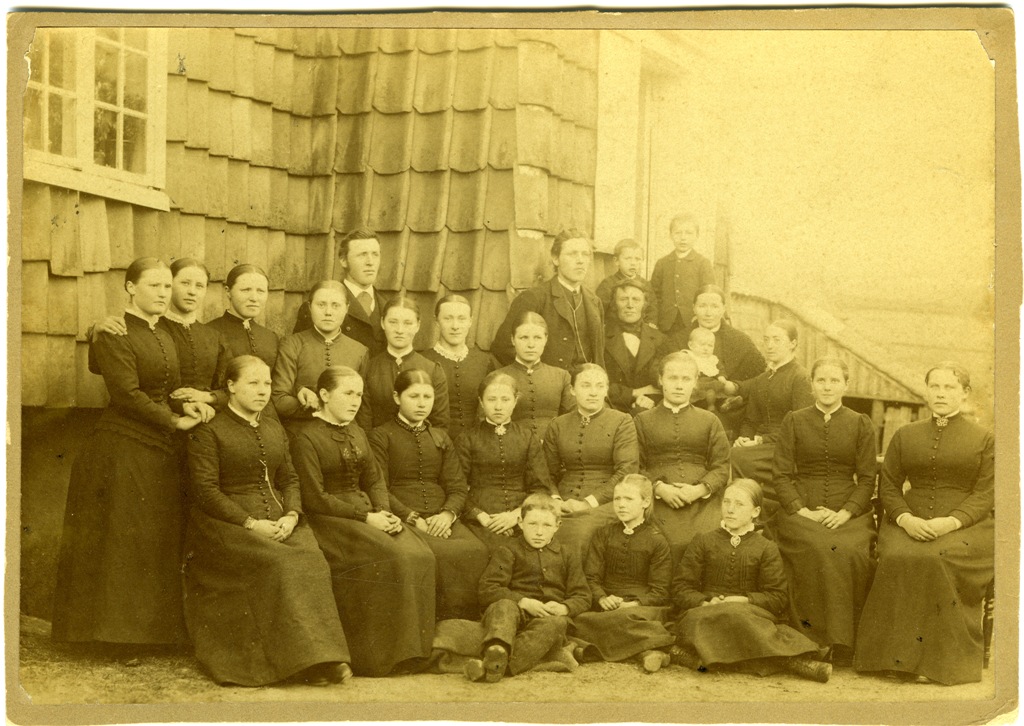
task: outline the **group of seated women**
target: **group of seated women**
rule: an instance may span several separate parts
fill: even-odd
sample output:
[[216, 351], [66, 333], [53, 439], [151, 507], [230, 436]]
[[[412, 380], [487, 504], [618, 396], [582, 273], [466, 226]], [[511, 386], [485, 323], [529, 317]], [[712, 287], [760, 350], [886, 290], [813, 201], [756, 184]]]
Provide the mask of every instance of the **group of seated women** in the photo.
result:
[[[667, 351], [656, 365], [657, 403], [632, 413], [609, 407], [609, 374], [591, 362], [571, 373], [540, 361], [548, 337], [545, 318], [528, 311], [511, 327], [515, 361], [506, 367], [466, 343], [472, 314], [467, 298], [448, 294], [435, 305], [441, 338], [431, 351], [413, 350], [421, 313], [409, 298], [398, 294], [380, 312], [387, 347], [375, 353], [340, 332], [347, 301], [339, 282], [322, 281], [310, 293], [311, 329], [279, 339], [255, 321], [267, 300], [268, 277], [254, 265], [239, 265], [226, 276], [229, 311], [209, 324], [196, 321], [210, 275], [197, 260], [140, 258], [125, 273], [129, 303], [124, 316], [99, 325], [90, 359], [107, 384], [111, 401], [71, 473], [52, 630], [56, 640], [144, 645], [192, 642], [198, 659], [217, 682], [257, 686], [290, 678], [318, 684], [417, 670], [432, 653], [435, 622], [445, 618], [479, 619], [478, 586], [491, 554], [518, 534], [522, 501], [534, 492], [552, 496], [562, 521], [555, 542], [585, 559], [596, 533], [617, 522], [616, 485], [639, 472], [654, 485], [649, 520], [666, 539], [672, 563], [681, 568], [695, 536], [725, 528], [723, 495], [732, 477], [757, 480], [766, 493], [760, 524], [782, 555], [787, 606], [773, 615], [859, 671], [889, 671], [949, 684], [981, 679], [981, 603], [993, 573], [993, 444], [991, 435], [959, 412], [970, 388], [966, 372], [954, 364], [941, 363], [926, 373], [928, 417], [898, 430], [889, 446], [877, 488], [885, 512], [875, 524], [876, 433], [870, 418], [842, 405], [850, 373], [839, 358], [820, 358], [807, 374], [795, 359], [796, 327], [784, 320], [768, 326], [763, 340], [767, 368], [745, 380], [724, 380], [723, 389], [746, 403], [732, 443], [727, 413], [690, 404], [702, 373], [699, 351]], [[713, 326], [700, 323], [709, 291], [697, 293], [697, 327], [722, 327], [716, 299]]]

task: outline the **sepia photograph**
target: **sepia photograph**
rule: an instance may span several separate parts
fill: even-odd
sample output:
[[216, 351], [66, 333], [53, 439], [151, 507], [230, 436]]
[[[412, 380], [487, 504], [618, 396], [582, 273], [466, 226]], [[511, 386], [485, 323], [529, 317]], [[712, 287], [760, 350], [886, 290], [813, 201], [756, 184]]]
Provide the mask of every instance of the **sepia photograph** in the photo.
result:
[[17, 724], [218, 721], [450, 720], [524, 722], [985, 723], [1018, 708], [1020, 176], [1012, 9], [972, 8], [483, 13], [285, 14], [8, 13], [8, 464], [6, 610], [7, 718]]

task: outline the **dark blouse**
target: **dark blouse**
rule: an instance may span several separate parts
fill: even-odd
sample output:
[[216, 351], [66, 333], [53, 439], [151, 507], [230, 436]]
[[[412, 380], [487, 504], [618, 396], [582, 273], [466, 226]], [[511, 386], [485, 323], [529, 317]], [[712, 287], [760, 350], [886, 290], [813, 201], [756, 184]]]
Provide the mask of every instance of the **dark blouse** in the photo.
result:
[[716, 339], [714, 353], [719, 359], [721, 372], [728, 379], [735, 382], [745, 381], [755, 377], [765, 371], [766, 363], [762, 355], [750, 337], [723, 321], [715, 335]]
[[541, 442], [529, 428], [514, 422], [507, 424], [505, 433], [499, 436], [495, 431], [495, 426], [485, 421], [481, 421], [461, 434], [455, 441], [456, 450], [469, 487], [465, 518], [474, 523], [480, 513], [494, 514], [513, 510], [519, 507], [528, 494], [540, 492], [550, 494], [556, 493], [547, 470]]
[[413, 352], [403, 358], [400, 367], [388, 352], [384, 351], [370, 358], [366, 370], [363, 401], [356, 420], [364, 430], [369, 431], [394, 419], [398, 411], [398, 406], [393, 397], [394, 382], [400, 372], [413, 369], [418, 369], [430, 374], [433, 383], [435, 397], [433, 407], [428, 419], [433, 427], [446, 429], [449, 422], [449, 405], [447, 380], [441, 366], [417, 352]]
[[[712, 494], [722, 489], [729, 479], [730, 469], [729, 463], [730, 447], [723, 425], [715, 414], [689, 405], [676, 413], [662, 404], [638, 415], [635, 420], [639, 450], [640, 470], [654, 482], [660, 480], [670, 483], [704, 484]], [[704, 474], [695, 474], [702, 469]]]
[[782, 420], [789, 412], [810, 406], [814, 403], [809, 377], [803, 367], [793, 359], [773, 372], [766, 370], [755, 378], [740, 385], [740, 393], [747, 401], [744, 420], [740, 427], [739, 436], [752, 438], [756, 435], [761, 435], [766, 443], [776, 443]]
[[549, 471], [563, 498], [581, 500], [593, 495], [599, 505], [612, 501], [614, 486], [628, 474], [638, 472], [638, 454], [636, 430], [632, 418], [628, 414], [606, 407], [590, 418], [589, 423], [585, 424], [578, 410], [558, 417], [552, 421], [544, 442], [544, 449]]
[[174, 342], [180, 366], [181, 387], [189, 387], [201, 391], [212, 392], [215, 398], [214, 407], [220, 410], [227, 404], [227, 393], [222, 385], [227, 364], [231, 356], [218, 331], [209, 325], [197, 322], [187, 325], [162, 317], [157, 325], [168, 332]]
[[[994, 505], [994, 439], [990, 431], [958, 414], [948, 420], [948, 426], [940, 429], [933, 417], [906, 425], [896, 431], [886, 452], [879, 489], [882, 501], [890, 521], [894, 524], [900, 514], [908, 512], [925, 519], [951, 515], [968, 527], [991, 516]], [[909, 478], [910, 488], [904, 494], [903, 484]]]
[[262, 359], [273, 370], [277, 358], [279, 341], [277, 334], [253, 320], [248, 320], [248, 325], [239, 317], [228, 312], [206, 324], [220, 333], [229, 354], [229, 359], [243, 355], [254, 355]]
[[875, 431], [869, 416], [855, 412], [844, 406], [835, 411], [826, 423], [824, 414], [815, 405], [786, 414], [774, 452], [774, 485], [779, 502], [787, 513], [794, 514], [804, 506], [813, 510], [820, 506], [836, 511], [844, 508], [855, 517], [869, 510], [877, 469]]
[[672, 576], [672, 563], [669, 545], [663, 534], [654, 526], [647, 522], [642, 523], [628, 536], [621, 522], [614, 522], [594, 532], [584, 568], [590, 586], [594, 606], [602, 598], [608, 595], [616, 595], [628, 601], [635, 601], [644, 606], [665, 606], [669, 604], [669, 588]]
[[376, 459], [372, 453], [366, 434], [354, 422], [344, 426], [333, 425], [319, 418], [313, 418], [297, 427], [291, 434], [291, 452], [300, 483], [303, 506], [308, 515], [326, 515], [364, 521], [369, 513], [376, 511], [391, 511], [386, 483]]
[[512, 542], [498, 546], [493, 552], [479, 583], [479, 599], [481, 607], [485, 608], [493, 603], [503, 599], [511, 600], [517, 603], [523, 598], [560, 602], [568, 608], [568, 616], [573, 617], [588, 610], [591, 600], [591, 593], [579, 559], [571, 548], [552, 542], [542, 549], [537, 549], [529, 545], [522, 536], [518, 536]]
[[779, 617], [783, 614], [788, 603], [787, 586], [782, 559], [776, 544], [754, 530], [742, 536], [739, 546], [732, 547], [730, 533], [722, 528], [696, 535], [687, 548], [679, 564], [672, 585], [672, 597], [680, 613], [698, 606], [716, 596], [747, 596], [751, 604], [766, 609]]
[[512, 416], [513, 421], [522, 422], [531, 428], [538, 438], [543, 439], [549, 424], [556, 416], [572, 411], [575, 406], [575, 398], [571, 388], [571, 378], [567, 370], [539, 362], [530, 370], [517, 362], [513, 363], [500, 369], [501, 372], [509, 374], [516, 380], [519, 397]]
[[450, 511], [458, 519], [465, 506], [468, 488], [451, 439], [445, 432], [427, 425], [415, 430], [399, 419], [395, 418], [374, 429], [369, 435], [369, 444], [386, 479], [390, 497], [391, 511], [404, 520], [413, 512], [423, 516], [431, 516], [442, 511]]
[[313, 413], [300, 405], [297, 395], [301, 388], [306, 387], [315, 392], [318, 379], [322, 372], [330, 366], [347, 366], [357, 371], [361, 376], [365, 374], [369, 356], [367, 348], [360, 343], [340, 333], [329, 342], [314, 327], [301, 332], [288, 335], [281, 340], [276, 363], [273, 369], [272, 400], [281, 419], [292, 418], [309, 419]]
[[470, 348], [465, 359], [457, 363], [432, 349], [422, 351], [423, 357], [439, 365], [445, 374], [448, 388], [449, 410], [449, 419], [448, 430], [452, 438], [456, 439], [461, 432], [474, 426], [479, 420], [479, 387], [484, 378], [499, 367], [497, 360], [491, 355], [476, 348]]
[[187, 444], [192, 504], [210, 517], [242, 526], [247, 518], [276, 520], [289, 511], [302, 513], [299, 481], [291, 461], [284, 429], [277, 418], [262, 415], [257, 426], [227, 408], [208, 423], [199, 425], [190, 431]]

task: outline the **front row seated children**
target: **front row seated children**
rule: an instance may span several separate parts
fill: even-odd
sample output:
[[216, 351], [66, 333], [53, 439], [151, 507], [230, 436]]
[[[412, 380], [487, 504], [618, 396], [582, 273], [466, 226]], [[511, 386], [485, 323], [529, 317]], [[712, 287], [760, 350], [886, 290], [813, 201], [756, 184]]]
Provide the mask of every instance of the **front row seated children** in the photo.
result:
[[618, 520], [597, 531], [592, 538], [584, 569], [593, 597], [593, 609], [574, 618], [574, 641], [578, 644], [575, 653], [577, 661], [620, 661], [638, 655], [645, 671], [653, 673], [669, 663], [667, 648], [676, 641], [664, 624], [669, 610], [669, 590], [672, 574], [672, 560], [668, 541], [650, 520], [653, 509], [652, 481], [640, 474], [630, 474], [614, 487], [613, 507]]
[[718, 398], [726, 391], [727, 378], [722, 374], [718, 358], [714, 353], [716, 339], [712, 331], [698, 326], [691, 330], [688, 339], [688, 351], [697, 360], [699, 376], [691, 397], [691, 403], [712, 412], [716, 411]]
[[756, 531], [754, 521], [760, 514], [763, 495], [759, 483], [749, 479], [736, 479], [724, 491], [721, 528], [698, 535], [692, 540], [679, 564], [672, 586], [673, 599], [681, 616], [675, 626], [677, 640], [671, 651], [672, 663], [702, 671], [712, 668], [739, 670], [765, 675], [787, 670], [810, 680], [827, 682], [831, 674], [832, 664], [811, 659], [821, 651], [814, 642], [781, 621], [787, 612], [787, 588], [782, 561], [777, 545]]
[[543, 661], [560, 659], [556, 653], [565, 645], [569, 619], [587, 610], [591, 601], [590, 589], [574, 548], [551, 541], [560, 525], [560, 507], [549, 495], [532, 493], [521, 504], [520, 536], [494, 549], [479, 585], [480, 606], [485, 609], [482, 623], [484, 632], [482, 659], [473, 659], [466, 664], [465, 676], [472, 681], [498, 682], [508, 672], [514, 675], [527, 671]]

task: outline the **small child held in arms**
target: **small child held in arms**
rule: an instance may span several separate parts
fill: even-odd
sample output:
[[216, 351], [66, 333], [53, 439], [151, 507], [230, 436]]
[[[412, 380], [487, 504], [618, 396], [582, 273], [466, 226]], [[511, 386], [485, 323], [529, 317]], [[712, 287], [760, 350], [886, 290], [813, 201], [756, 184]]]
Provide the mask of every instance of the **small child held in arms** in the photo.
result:
[[663, 534], [649, 521], [653, 510], [652, 481], [640, 474], [629, 474], [614, 488], [613, 507], [618, 520], [597, 531], [592, 539], [584, 570], [590, 585], [594, 604], [593, 609], [574, 618], [574, 639], [577, 643], [576, 659], [580, 661], [620, 661], [638, 655], [645, 672], [655, 672], [670, 661], [666, 648], [674, 643], [675, 638], [664, 625], [669, 609], [669, 590], [672, 574], [672, 561], [669, 545]]
[[762, 676], [786, 670], [813, 681], [828, 682], [832, 669], [831, 664], [812, 659], [820, 652], [816, 643], [782, 622], [787, 610], [787, 588], [782, 559], [777, 546], [755, 530], [755, 520], [760, 514], [763, 495], [759, 483], [749, 479], [736, 479], [725, 490], [722, 503], [722, 522], [718, 529], [697, 535], [686, 549], [673, 581], [672, 595], [680, 617], [675, 626], [677, 640], [671, 651], [672, 663], [701, 671], [711, 668], [751, 672]]
[[659, 311], [657, 319], [658, 328], [679, 344], [675, 349], [682, 348], [681, 341], [692, 327], [694, 301], [698, 290], [706, 285], [715, 283], [714, 272], [710, 261], [694, 249], [700, 238], [700, 226], [695, 216], [688, 214], [679, 214], [671, 220], [669, 232], [675, 250], [658, 260], [652, 273], [651, 284], [659, 302]]
[[[656, 327], [657, 315], [657, 301], [650, 282], [639, 274], [644, 256], [643, 250], [640, 244], [633, 239], [627, 238], [619, 241], [614, 248], [614, 261], [616, 265], [616, 271], [601, 281], [595, 292], [604, 306], [607, 314], [611, 306], [613, 289], [616, 285], [627, 280], [635, 282], [645, 295], [646, 303], [643, 316], [643, 322]], [[611, 320], [615, 316], [606, 316]]]
[[691, 330], [688, 339], [688, 350], [697, 361], [699, 375], [697, 383], [691, 396], [691, 403], [712, 412], [716, 411], [716, 403], [720, 395], [724, 394], [727, 381], [726, 377], [722, 375], [717, 356], [714, 354], [715, 336], [712, 331], [698, 326]]
[[472, 681], [498, 682], [508, 672], [514, 675], [527, 671], [543, 661], [553, 659], [547, 654], [564, 646], [569, 619], [589, 609], [591, 596], [585, 575], [573, 548], [551, 542], [560, 524], [560, 507], [549, 495], [536, 493], [527, 497], [521, 505], [520, 536], [494, 550], [479, 585], [480, 606], [485, 609], [482, 623], [484, 631], [482, 659], [473, 659], [466, 664], [465, 676]]

